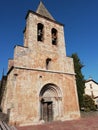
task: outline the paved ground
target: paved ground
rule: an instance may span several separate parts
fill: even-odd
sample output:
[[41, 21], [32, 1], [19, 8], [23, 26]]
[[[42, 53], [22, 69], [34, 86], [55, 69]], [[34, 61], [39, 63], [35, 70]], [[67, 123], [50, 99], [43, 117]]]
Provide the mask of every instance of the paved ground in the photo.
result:
[[89, 116], [91, 117], [87, 116], [89, 117], [82, 118], [78, 120], [66, 121], [62, 122], [60, 121], [49, 123], [41, 125], [30, 126], [22, 127], [18, 127], [18, 130], [98, 130], [98, 116]]

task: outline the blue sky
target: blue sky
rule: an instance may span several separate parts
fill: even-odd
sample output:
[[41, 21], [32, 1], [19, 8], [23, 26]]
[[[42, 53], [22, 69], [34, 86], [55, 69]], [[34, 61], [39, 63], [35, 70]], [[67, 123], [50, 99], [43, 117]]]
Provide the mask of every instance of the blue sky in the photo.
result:
[[[52, 15], [55, 19], [57, 21], [64, 24], [65, 38], [67, 54], [67, 56], [69, 56], [73, 53], [77, 53], [81, 61], [85, 66], [82, 70], [84, 76], [86, 80], [90, 77], [92, 77], [97, 83], [98, 81], [98, 57], [97, 59], [98, 51], [97, 53], [98, 47], [98, 0], [58, 0], [60, 1], [54, 0], [42, 0], [48, 10]], [[27, 13], [28, 10], [31, 10], [36, 11], [36, 9], [39, 3], [39, 0], [0, 0], [0, 80], [2, 75], [3, 70], [4, 68], [4, 71], [5, 75], [7, 71], [8, 61], [9, 58], [13, 58], [14, 48], [15, 44], [22, 45], [23, 45], [23, 31], [25, 27], [25, 17]]]

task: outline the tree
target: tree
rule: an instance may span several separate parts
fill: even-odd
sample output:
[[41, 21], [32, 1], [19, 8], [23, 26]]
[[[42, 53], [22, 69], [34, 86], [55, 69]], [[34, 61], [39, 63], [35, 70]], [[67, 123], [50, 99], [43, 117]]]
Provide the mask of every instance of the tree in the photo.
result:
[[94, 101], [91, 97], [92, 96], [86, 95], [83, 96], [83, 102], [84, 100], [83, 105], [83, 107], [85, 111], [96, 110], [95, 102]]
[[79, 102], [80, 110], [82, 106], [83, 108], [83, 97], [85, 85], [85, 82], [84, 77], [81, 70], [84, 66], [81, 62], [77, 54], [76, 53], [72, 54], [71, 58], [72, 56], [74, 63], [74, 67], [76, 75], [76, 81], [78, 96]]

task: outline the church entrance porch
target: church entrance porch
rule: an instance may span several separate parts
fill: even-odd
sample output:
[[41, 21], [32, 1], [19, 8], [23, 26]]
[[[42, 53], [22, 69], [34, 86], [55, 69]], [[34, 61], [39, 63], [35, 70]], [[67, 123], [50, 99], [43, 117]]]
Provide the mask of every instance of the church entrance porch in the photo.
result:
[[40, 93], [39, 97], [40, 95], [40, 119], [45, 121], [46, 122], [50, 122], [57, 119], [57, 118], [61, 117], [61, 108], [62, 108], [61, 106], [62, 102], [61, 104], [62, 100], [61, 93], [60, 89], [55, 85], [53, 84], [49, 84], [45, 85], [41, 90]]

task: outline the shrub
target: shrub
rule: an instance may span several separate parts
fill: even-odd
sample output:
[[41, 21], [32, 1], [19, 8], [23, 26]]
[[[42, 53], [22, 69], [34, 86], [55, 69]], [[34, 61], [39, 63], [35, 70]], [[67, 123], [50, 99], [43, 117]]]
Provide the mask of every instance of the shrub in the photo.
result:
[[84, 95], [83, 98], [83, 106], [85, 111], [95, 111], [96, 109], [95, 103], [93, 99], [88, 95]]

